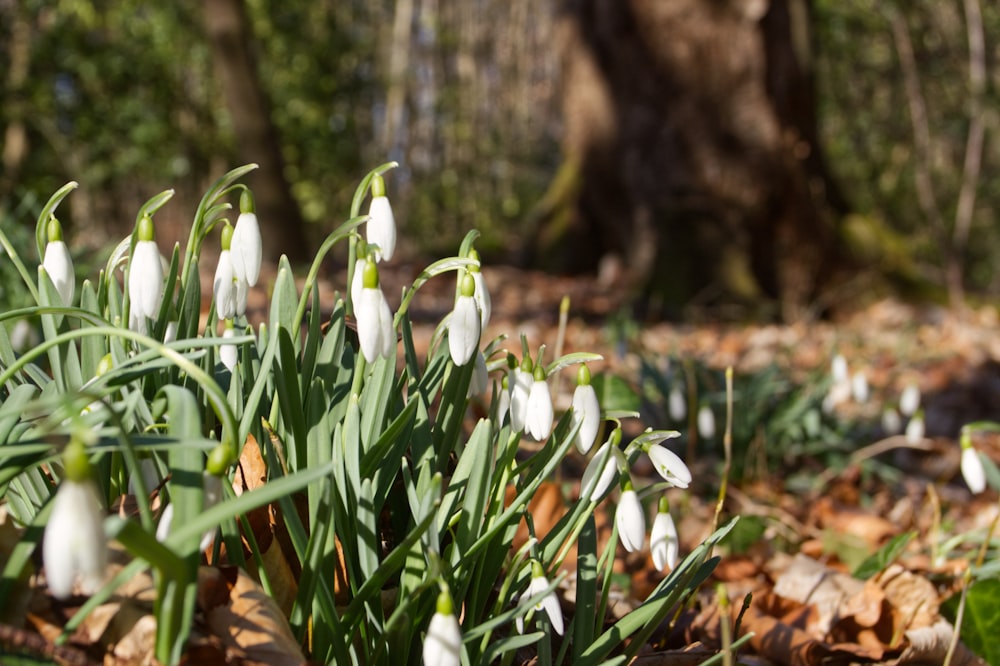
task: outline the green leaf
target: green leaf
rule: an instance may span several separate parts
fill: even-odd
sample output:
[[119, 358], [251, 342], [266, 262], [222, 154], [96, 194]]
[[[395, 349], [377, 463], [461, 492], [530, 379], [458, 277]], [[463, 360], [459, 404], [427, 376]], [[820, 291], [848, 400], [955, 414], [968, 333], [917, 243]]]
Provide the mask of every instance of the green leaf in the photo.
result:
[[917, 532], [911, 531], [894, 537], [880, 549], [864, 560], [855, 568], [852, 574], [855, 578], [865, 580], [883, 571], [900, 556], [912, 539], [916, 536]]
[[603, 411], [610, 412], [610, 411], [639, 412], [641, 401], [638, 395], [626, 381], [617, 375], [609, 374], [601, 374], [593, 377], [592, 383]]
[[[961, 639], [974, 653], [983, 658], [992, 666], [1000, 666], [1000, 643], [995, 639], [1000, 633], [1000, 579], [979, 580], [968, 588], [964, 613], [961, 628]], [[959, 594], [946, 601], [943, 611], [954, 623], [957, 613]]]

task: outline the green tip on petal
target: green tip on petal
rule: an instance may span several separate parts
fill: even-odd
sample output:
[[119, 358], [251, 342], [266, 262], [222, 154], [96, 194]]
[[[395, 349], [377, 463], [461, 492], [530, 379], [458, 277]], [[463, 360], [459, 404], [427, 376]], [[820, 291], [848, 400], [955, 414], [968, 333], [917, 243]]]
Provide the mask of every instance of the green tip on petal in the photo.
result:
[[369, 258], [366, 262], [363, 272], [363, 288], [369, 288], [374, 289], [379, 287], [379, 279], [378, 270], [375, 262]]
[[63, 453], [63, 461], [67, 478], [72, 481], [77, 482], [84, 482], [91, 478], [91, 467], [84, 443], [80, 440], [73, 437]]
[[533, 376], [535, 381], [545, 381], [547, 377], [544, 367], [540, 364], [534, 367]]
[[961, 430], [960, 439], [960, 446], [962, 450], [972, 448], [972, 440], [971, 436], [972, 434], [970, 428], [967, 426], [963, 426]]
[[534, 366], [533, 362], [530, 356], [525, 356], [520, 365], [521, 370], [528, 373], [532, 373]]
[[222, 250], [231, 250], [231, 243], [234, 231], [233, 227], [227, 219], [221, 231], [221, 246]]
[[536, 560], [532, 560], [532, 578], [544, 578], [544, 571], [540, 562]]
[[255, 213], [255, 202], [252, 193], [248, 188], [244, 188], [241, 194], [240, 201], [240, 213]]
[[61, 224], [53, 215], [48, 221], [46, 229], [48, 242], [55, 242], [64, 240], [63, 239]]
[[100, 377], [113, 369], [113, 360], [111, 354], [109, 353], [103, 356], [99, 361], [96, 368], [96, 376]]
[[441, 615], [449, 616], [454, 614], [453, 606], [453, 602], [447, 590], [442, 588], [438, 596], [436, 604], [436, 612]]
[[368, 249], [368, 245], [366, 239], [359, 234], [357, 238], [356, 250], [356, 254], [357, 258], [367, 258], [369, 253]]
[[[475, 249], [470, 249], [468, 254], [468, 258], [478, 262], [480, 261], [480, 257], [478, 253]], [[478, 264], [468, 265], [468, 271], [472, 273], [480, 273], [480, 265]]]
[[507, 357], [507, 364], [509, 369], [512, 370], [518, 367], [516, 358], [512, 353], [508, 352]]
[[658, 503], [658, 513], [669, 513], [669, 502], [667, 496], [661, 496]]
[[473, 297], [475, 293], [475, 281], [470, 273], [466, 273], [462, 279], [460, 292], [462, 296]]
[[622, 492], [634, 491], [634, 487], [631, 480], [630, 475], [626, 473], [622, 475], [621, 480], [621, 488]]
[[155, 237], [155, 232], [153, 222], [149, 215], [144, 215], [139, 221], [137, 227], [137, 241], [153, 241]]
[[385, 196], [385, 186], [383, 177], [377, 174], [372, 177], [371, 184], [371, 193], [373, 198], [378, 197]]
[[230, 463], [230, 447], [220, 442], [210, 453], [206, 465], [206, 471], [214, 476], [221, 477], [227, 474]]
[[585, 386], [591, 384], [591, 372], [586, 364], [580, 364], [577, 374], [577, 386]]

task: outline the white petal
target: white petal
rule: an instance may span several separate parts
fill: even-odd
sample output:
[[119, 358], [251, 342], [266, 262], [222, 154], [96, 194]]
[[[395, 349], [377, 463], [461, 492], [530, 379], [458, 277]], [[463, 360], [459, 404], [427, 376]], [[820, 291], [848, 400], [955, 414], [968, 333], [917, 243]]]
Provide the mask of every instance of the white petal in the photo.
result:
[[501, 386], [498, 396], [497, 422], [502, 424], [508, 413], [510, 411], [511, 395], [509, 390], [505, 389]]
[[715, 418], [714, 414], [709, 406], [703, 405], [698, 412], [697, 418], [698, 434], [704, 439], [712, 439], [715, 435]]
[[351, 295], [352, 303], [357, 304], [360, 300], [363, 287], [363, 272], [368, 259], [360, 258], [355, 261], [355, 267], [352, 279], [351, 287]]
[[234, 280], [234, 272], [231, 251], [224, 250], [220, 253], [213, 281], [213, 292], [215, 300], [217, 316], [219, 320], [232, 319], [236, 313], [237, 301], [236, 284]]
[[129, 286], [128, 284], [131, 307], [135, 315], [153, 319], [157, 317], [162, 301], [164, 276], [158, 248], [154, 241], [140, 241], [136, 245], [130, 264]]
[[262, 243], [257, 216], [253, 213], [241, 213], [238, 218], [234, 229], [230, 247], [233, 254], [233, 267], [236, 276], [244, 280], [250, 286], [255, 286], [258, 280], [262, 261]]
[[572, 402], [572, 421], [574, 425], [580, 424], [575, 441], [576, 447], [580, 453], [585, 454], [590, 451], [595, 442], [600, 425], [600, 408], [595, 389], [590, 384], [578, 385], [574, 391]]
[[389, 357], [396, 342], [392, 326], [392, 315], [385, 298], [380, 288], [364, 288], [355, 309], [359, 341], [362, 353], [368, 363], [374, 363], [379, 356]]
[[57, 492], [45, 533], [43, 556], [48, 584], [53, 595], [59, 598], [65, 598], [71, 594], [74, 581], [80, 576], [82, 592], [89, 593], [95, 591], [103, 581], [107, 562], [107, 543], [103, 528], [104, 513], [92, 484], [64, 481]]
[[674, 521], [669, 512], [659, 512], [654, 520], [650, 537], [650, 548], [655, 568], [661, 571], [667, 568], [672, 569], [676, 566], [679, 549], [678, 535]]
[[[597, 451], [585, 470], [581, 482], [581, 492], [588, 496], [591, 501], [599, 501], [609, 489], [617, 477], [619, 470], [619, 463], [624, 464], [624, 454], [616, 447], [612, 448], [610, 443], [605, 442]], [[595, 484], [588, 494], [588, 490], [593, 482]]]
[[481, 320], [481, 331], [485, 331], [491, 317], [492, 305], [490, 294], [485, 282], [484, 278], [481, 272], [473, 272], [472, 275], [475, 285], [474, 297], [479, 308]]
[[984, 491], [986, 487], [985, 471], [982, 462], [976, 449], [972, 447], [964, 447], [962, 451], [961, 462], [961, 471], [966, 483], [974, 494], [978, 494]]
[[643, 509], [635, 490], [627, 490], [622, 493], [616, 512], [616, 523], [622, 544], [628, 552], [635, 552], [642, 549], [645, 539], [645, 519]]
[[918, 386], [914, 384], [909, 384], [904, 389], [901, 395], [899, 403], [899, 408], [903, 415], [907, 416], [911, 416], [916, 412], [920, 405], [921, 399], [920, 391]]
[[523, 432], [527, 418], [529, 397], [533, 381], [532, 374], [524, 371], [516, 367], [509, 375], [510, 405], [511, 427], [516, 432]]
[[454, 310], [451, 315], [448, 328], [450, 355], [455, 365], [463, 366], [471, 360], [473, 355], [478, 349], [481, 322], [478, 310], [474, 299], [469, 296], [459, 296], [456, 301]]
[[[545, 595], [535, 606], [536, 611], [544, 610], [553, 626], [553, 629], [561, 636], [564, 632], [564, 622], [559, 601], [554, 591]], [[544, 577], [533, 577], [530, 582], [528, 587], [523, 596], [525, 598], [529, 598], [541, 592], [549, 587], [549, 581]]]
[[75, 275], [71, 255], [64, 241], [50, 241], [46, 245], [42, 264], [57, 290], [63, 305], [71, 306], [75, 293]]
[[383, 196], [377, 196], [372, 199], [369, 211], [369, 218], [366, 229], [367, 233], [366, 239], [369, 245], [377, 245], [378, 249], [375, 252], [376, 261], [389, 260], [393, 257], [396, 240], [396, 225], [393, 212], [387, 197]]
[[881, 422], [882, 429], [885, 435], [897, 435], [902, 429], [902, 422], [899, 411], [892, 407], [887, 407], [883, 412]]
[[867, 402], [870, 393], [868, 381], [864, 372], [860, 371], [852, 376], [851, 385], [851, 391], [853, 399], [858, 403], [863, 403]]
[[390, 358], [395, 350], [397, 340], [393, 324], [393, 316], [386, 299], [379, 288], [380, 301], [379, 308], [380, 343], [379, 354], [385, 358]]
[[527, 404], [527, 412], [525, 422], [525, 428], [528, 434], [538, 442], [548, 437], [551, 432], [554, 418], [551, 394], [547, 382], [543, 380], [536, 380], [532, 382]]
[[682, 390], [679, 386], [675, 385], [671, 389], [668, 396], [668, 406], [671, 419], [675, 422], [681, 422], [685, 419], [687, 412], [687, 401]]
[[660, 445], [655, 444], [650, 446], [647, 452], [658, 474], [666, 481], [679, 488], [686, 488], [690, 485], [692, 478], [690, 470], [679, 456], [667, 448]]
[[918, 414], [911, 418], [906, 427], [905, 432], [905, 437], [907, 442], [912, 445], [917, 445], [921, 443], [925, 435], [925, 423], [922, 415]]
[[458, 666], [461, 661], [461, 653], [462, 639], [460, 626], [456, 617], [452, 614], [444, 615], [436, 612], [432, 617], [425, 637], [422, 654], [424, 666]]
[[[231, 372], [235, 370], [238, 359], [238, 350], [235, 344], [224, 344], [219, 347], [219, 353], [220, 359], [226, 368]], [[222, 338], [232, 338], [236, 335], [234, 329], [227, 328], [223, 331]]]
[[[486, 365], [485, 358], [481, 351], [477, 350], [475, 354], [475, 365], [472, 377], [466, 397], [471, 397], [475, 395], [479, 395], [485, 392], [489, 386], [489, 380], [488, 369]], [[502, 415], [500, 420], [502, 421]]]
[[831, 364], [831, 373], [834, 383], [839, 384], [844, 384], [848, 382], [849, 378], [849, 371], [848, 364], [845, 357], [840, 354], [836, 354], [833, 358]]

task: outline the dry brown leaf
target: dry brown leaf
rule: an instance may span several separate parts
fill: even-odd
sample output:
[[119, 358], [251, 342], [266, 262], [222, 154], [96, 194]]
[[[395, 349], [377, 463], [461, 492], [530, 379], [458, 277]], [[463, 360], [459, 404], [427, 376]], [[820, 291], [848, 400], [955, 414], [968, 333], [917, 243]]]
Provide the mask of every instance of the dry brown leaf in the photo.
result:
[[873, 552], [890, 538], [898, 534], [900, 530], [896, 524], [879, 516], [856, 509], [836, 504], [828, 498], [822, 498], [815, 503], [812, 513], [813, 518], [820, 527], [841, 534], [849, 534], [864, 541]]

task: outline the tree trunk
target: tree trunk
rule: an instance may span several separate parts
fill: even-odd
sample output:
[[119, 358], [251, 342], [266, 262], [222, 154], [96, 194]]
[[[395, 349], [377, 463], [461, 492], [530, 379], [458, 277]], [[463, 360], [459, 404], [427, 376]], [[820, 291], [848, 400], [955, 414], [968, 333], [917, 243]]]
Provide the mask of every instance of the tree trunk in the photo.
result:
[[261, 231], [265, 257], [272, 262], [284, 253], [293, 261], [306, 261], [310, 255], [303, 219], [284, 174], [284, 164], [279, 137], [271, 118], [269, 100], [261, 84], [252, 50], [252, 35], [243, 0], [205, 0], [205, 22], [217, 74], [220, 79], [236, 137], [238, 158], [241, 163], [257, 163], [260, 168], [250, 175], [249, 182], [254, 194]]
[[847, 208], [826, 173], [817, 142], [815, 103], [810, 66], [808, 0], [739, 0], [568, 0], [562, 11], [558, 38], [563, 58], [564, 166], [540, 212], [536, 259], [556, 270], [591, 271], [609, 254], [621, 257], [628, 287], [670, 313], [689, 305], [741, 304], [759, 309], [763, 303], [787, 317], [799, 317], [840, 262], [835, 231], [837, 218]]

